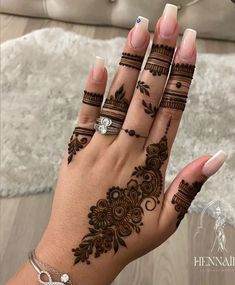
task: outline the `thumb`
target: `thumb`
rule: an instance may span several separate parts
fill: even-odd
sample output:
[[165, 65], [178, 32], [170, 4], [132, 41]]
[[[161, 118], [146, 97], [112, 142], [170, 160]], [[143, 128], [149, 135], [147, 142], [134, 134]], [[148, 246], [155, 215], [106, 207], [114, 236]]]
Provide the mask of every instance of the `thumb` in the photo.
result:
[[223, 151], [219, 151], [213, 156], [204, 156], [197, 159], [192, 162], [182, 169], [171, 184], [165, 193], [163, 201], [162, 209], [159, 218], [159, 231], [164, 234], [169, 234], [173, 233], [180, 223], [187, 211], [192, 202], [206, 180], [211, 176], [216, 173], [226, 160], [226, 155]]

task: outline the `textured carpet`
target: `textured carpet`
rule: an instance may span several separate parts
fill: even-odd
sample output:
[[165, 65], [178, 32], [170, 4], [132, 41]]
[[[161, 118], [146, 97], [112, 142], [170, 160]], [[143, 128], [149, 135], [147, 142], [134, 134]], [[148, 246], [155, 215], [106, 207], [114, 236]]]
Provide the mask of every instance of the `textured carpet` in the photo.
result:
[[[1, 113], [1, 184], [0, 195], [3, 197], [50, 191], [54, 186], [58, 169], [63, 153], [67, 147], [67, 142], [73, 129], [74, 123], [79, 107], [87, 74], [92, 65], [96, 55], [105, 56], [110, 80], [114, 75], [124, 42], [123, 37], [105, 41], [91, 39], [58, 29], [44, 29], [32, 33], [20, 38], [6, 42], [1, 47], [2, 60], [1, 65], [2, 100]], [[234, 225], [235, 199], [235, 181], [233, 173], [235, 165], [234, 126], [235, 86], [234, 80], [235, 68], [235, 55], [199, 54], [195, 78], [190, 93], [190, 97], [172, 154], [167, 177], [168, 183], [186, 163], [203, 154], [213, 154], [221, 148], [228, 153], [229, 157], [226, 163], [219, 173], [209, 180], [191, 207], [190, 211], [200, 211], [210, 202], [215, 199], [222, 203], [227, 219]], [[214, 209], [209, 210], [213, 215]]]

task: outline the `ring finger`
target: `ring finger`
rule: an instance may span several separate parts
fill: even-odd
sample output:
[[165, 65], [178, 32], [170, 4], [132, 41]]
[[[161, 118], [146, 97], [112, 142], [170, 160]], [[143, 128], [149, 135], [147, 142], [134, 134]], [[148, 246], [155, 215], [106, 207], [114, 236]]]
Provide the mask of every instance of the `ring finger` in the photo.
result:
[[120, 129], [126, 116], [127, 111], [129, 107], [129, 103], [131, 100], [141, 68], [145, 53], [149, 43], [150, 36], [148, 30], [148, 19], [142, 17], [138, 17], [134, 28], [129, 32], [122, 55], [119, 66], [110, 88], [109, 93], [101, 111], [101, 117], [105, 117], [105, 120], [99, 120], [96, 126], [97, 131], [95, 135], [97, 141], [103, 140], [104, 137], [99, 134], [106, 135], [105, 140], [109, 144], [114, 140]]

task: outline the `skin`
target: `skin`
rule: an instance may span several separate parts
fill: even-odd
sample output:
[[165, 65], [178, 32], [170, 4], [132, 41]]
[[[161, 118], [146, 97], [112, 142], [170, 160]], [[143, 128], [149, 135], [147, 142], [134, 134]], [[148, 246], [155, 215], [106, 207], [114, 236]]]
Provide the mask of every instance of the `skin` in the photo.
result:
[[[128, 236], [125, 240], [127, 248], [121, 247], [116, 255], [112, 250], [98, 258], [90, 257], [91, 264], [80, 263], [74, 266], [74, 260], [72, 248], [77, 247], [88, 230], [88, 215], [90, 207], [100, 199], [104, 199], [109, 188], [113, 186], [125, 187], [135, 166], [144, 165], [146, 157], [146, 147], [152, 143], [158, 143], [164, 134], [167, 123], [171, 118], [171, 126], [167, 134], [168, 146], [168, 155], [174, 141], [181, 118], [182, 112], [174, 109], [160, 108], [155, 118], [146, 115], [141, 104], [143, 97], [135, 87], [139, 74], [137, 70], [119, 66], [111, 87], [109, 94], [113, 94], [124, 82], [126, 90], [126, 97], [131, 103], [123, 127], [136, 130], [139, 134], [148, 135], [147, 139], [130, 137], [125, 132], [121, 132], [116, 136], [106, 136], [96, 133], [87, 146], [76, 154], [71, 163], [67, 165], [67, 153], [64, 157], [59, 174], [49, 223], [41, 240], [36, 248], [36, 254], [40, 259], [54, 267], [59, 271], [68, 273], [75, 284], [87, 284], [106, 285], [110, 284], [124, 267], [131, 261], [143, 255], [157, 247], [176, 231], [177, 212], [171, 202], [172, 198], [177, 191], [179, 183], [183, 179], [190, 183], [203, 180], [202, 167], [210, 157], [204, 156], [192, 162], [179, 173], [166, 192], [162, 191], [160, 198], [160, 205], [153, 211], [145, 211], [143, 219], [144, 225], [141, 229], [141, 233]], [[151, 93], [147, 101], [157, 106], [161, 99], [166, 82], [167, 76], [154, 77], [147, 71], [143, 71], [140, 79], [150, 86]], [[31, 285], [38, 284], [35, 272], [27, 261], [6, 285], [20, 284]], [[99, 114], [100, 110], [84, 104], [78, 117], [78, 125], [82, 127], [91, 128]], [[85, 89], [91, 92], [104, 93], [107, 80], [107, 71], [105, 70], [101, 81], [97, 82], [93, 80], [93, 70], [91, 70]], [[169, 38], [160, 37], [159, 29], [162, 19], [160, 18], [156, 26], [154, 42], [175, 47], [179, 29], [177, 23], [173, 33]], [[148, 31], [146, 33], [146, 41], [142, 48], [136, 49], [131, 44], [132, 29], [129, 34], [123, 51], [144, 56], [150, 39]], [[174, 63], [181, 63], [196, 64], [196, 48], [194, 43], [190, 57], [184, 58], [180, 45], [175, 56]], [[168, 163], [168, 159], [163, 165], [161, 172], [164, 178]], [[108, 269], [104, 273], [104, 268]]]

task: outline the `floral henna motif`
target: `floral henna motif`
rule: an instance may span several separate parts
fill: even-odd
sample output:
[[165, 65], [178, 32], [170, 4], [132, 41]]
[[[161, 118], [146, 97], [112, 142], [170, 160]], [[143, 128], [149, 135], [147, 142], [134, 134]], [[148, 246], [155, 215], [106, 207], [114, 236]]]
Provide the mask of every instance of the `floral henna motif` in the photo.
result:
[[[80, 127], [76, 127], [73, 132], [72, 137], [71, 135], [70, 141], [68, 145], [68, 164], [72, 161], [74, 154], [75, 156], [77, 152], [86, 146], [88, 142], [88, 138], [86, 137], [92, 137], [95, 131], [94, 129], [89, 129]], [[84, 136], [83, 137], [79, 139], [78, 136], [80, 135]]]
[[148, 103], [144, 100], [142, 100], [142, 105], [144, 106], [144, 110], [146, 114], [151, 115], [149, 116], [153, 118], [155, 117], [157, 112], [157, 108], [150, 103]]
[[96, 258], [105, 253], [113, 249], [116, 254], [120, 247], [127, 247], [126, 243], [124, 239], [129, 236], [135, 233], [139, 234], [143, 225], [142, 218], [143, 220], [144, 210], [153, 211], [160, 202], [159, 198], [163, 189], [163, 178], [161, 172], [161, 168], [168, 157], [167, 134], [171, 121], [168, 122], [165, 134], [158, 143], [151, 144], [147, 147], [145, 164], [140, 166], [135, 167], [130, 179], [125, 188], [121, 188], [117, 186], [112, 187], [108, 190], [106, 199], [99, 200], [96, 205], [91, 207], [88, 216], [90, 225], [88, 234], [84, 236], [80, 244], [77, 248], [72, 249], [75, 259], [74, 264], [81, 262], [85, 262], [90, 265], [89, 257], [92, 255]]
[[149, 89], [150, 89], [149, 85], [147, 85], [144, 81], [140, 81], [140, 79], [137, 83], [137, 84], [136, 88], [140, 90], [140, 91], [143, 95], [150, 96]]
[[[116, 113], [117, 115], [117, 111], [121, 113], [119, 114], [126, 114], [129, 107], [129, 103], [127, 99], [125, 98], [125, 94], [126, 92], [124, 88], [124, 84], [122, 84], [120, 88], [115, 91], [115, 95], [110, 95], [105, 101], [103, 108], [101, 112], [101, 116], [105, 116], [103, 114], [103, 112], [108, 111], [114, 114], [113, 115], [114, 117]], [[125, 116], [124, 117], [125, 119]]]
[[173, 196], [172, 201], [171, 201], [174, 206], [175, 204], [175, 210], [179, 213], [177, 219], [176, 227], [178, 228], [179, 225], [182, 219], [183, 219], [196, 195], [200, 191], [204, 181], [200, 182], [195, 182], [191, 185], [183, 180], [182, 180], [179, 185], [178, 192]]

